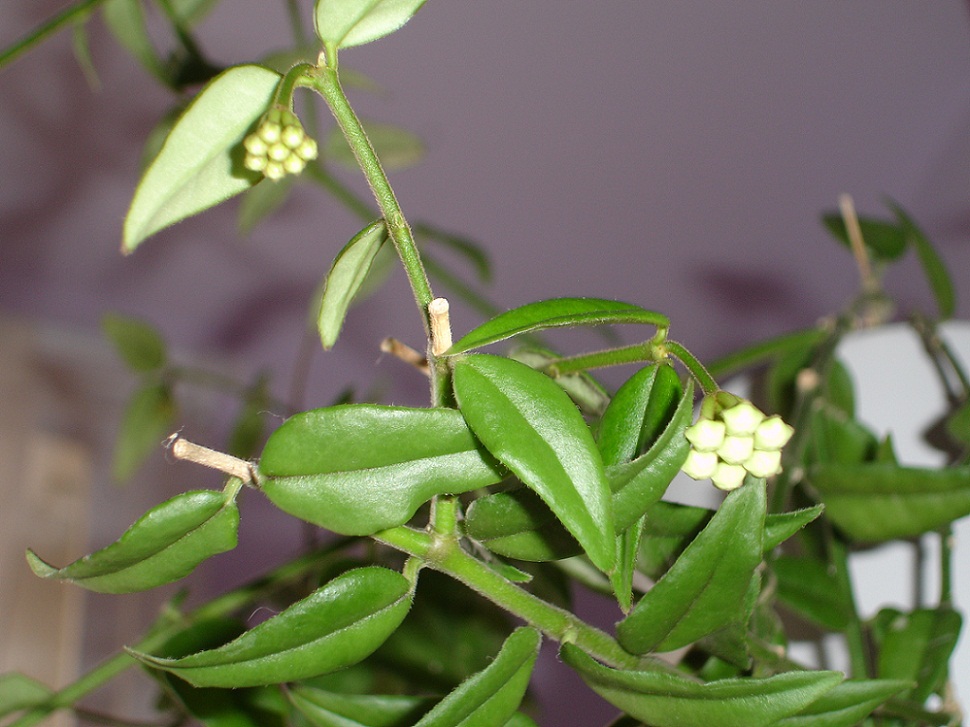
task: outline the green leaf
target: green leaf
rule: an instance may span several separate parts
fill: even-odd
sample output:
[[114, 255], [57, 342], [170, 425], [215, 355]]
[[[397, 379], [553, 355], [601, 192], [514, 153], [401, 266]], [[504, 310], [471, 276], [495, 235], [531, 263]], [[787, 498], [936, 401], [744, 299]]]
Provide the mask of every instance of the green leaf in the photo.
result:
[[107, 0], [101, 5], [105, 24], [111, 33], [136, 61], [155, 78], [164, 83], [168, 83], [163, 63], [160, 59], [146, 28], [143, 4], [140, 0]]
[[777, 579], [778, 596], [780, 601], [796, 612], [809, 620], [830, 630], [841, 631], [845, 629], [853, 615], [853, 606], [846, 598], [834, 574], [830, 573], [828, 563], [809, 557], [797, 557], [781, 555], [772, 562], [772, 569]]
[[207, 558], [232, 549], [236, 546], [239, 515], [233, 497], [221, 492], [205, 490], [183, 493], [155, 507], [140, 518], [115, 542], [60, 569], [47, 564], [31, 551], [27, 551], [28, 564], [38, 576], [68, 581], [93, 591], [108, 593], [126, 593], [150, 589], [182, 578]]
[[136, 390], [130, 399], [123, 414], [115, 445], [112, 467], [113, 475], [116, 481], [123, 482], [130, 478], [140, 466], [146, 457], [154, 451], [172, 431], [176, 413], [176, 406], [169, 387], [163, 383], [149, 383]]
[[[584, 413], [593, 417], [601, 416], [609, 404], [610, 398], [603, 386], [591, 375], [586, 372], [577, 372], [554, 377], [555, 383], [561, 387]], [[548, 350], [534, 347], [518, 348], [509, 353], [509, 358], [524, 363], [532, 368], [540, 371], [553, 361], [561, 358]]]
[[678, 376], [671, 366], [663, 364], [646, 366], [629, 378], [616, 392], [602, 416], [597, 432], [597, 443], [605, 464], [609, 466], [631, 461], [656, 439], [666, 426], [676, 409], [683, 390]]
[[487, 667], [464, 682], [440, 702], [417, 723], [414, 727], [470, 727], [474, 725], [505, 725], [515, 714], [528, 686], [533, 666], [537, 657], [540, 641], [539, 632], [531, 628], [523, 627], [515, 630], [508, 638], [493, 662]]
[[342, 48], [364, 44], [378, 39], [400, 29], [420, 8], [426, 0], [317, 0], [315, 8], [315, 25], [317, 34], [326, 46]]
[[947, 319], [952, 317], [955, 311], [956, 303], [956, 295], [952, 280], [943, 261], [923, 232], [902, 208], [894, 202], [888, 200], [887, 204], [894, 213], [901, 227], [915, 248], [918, 257], [932, 289], [938, 306], [940, 319]]
[[591, 434], [582, 417], [565, 393], [548, 377], [519, 362], [497, 356], [477, 354], [463, 357], [455, 362], [453, 380], [455, 395], [466, 421], [489, 451], [541, 497], [581, 545], [594, 564], [606, 573], [615, 566], [615, 538], [607, 484], [603, 464]]
[[825, 507], [817, 504], [816, 506], [785, 513], [769, 514], [766, 519], [764, 547], [764, 552], [768, 553], [821, 515]]
[[502, 313], [474, 329], [459, 340], [446, 353], [452, 355], [478, 348], [515, 336], [550, 328], [614, 324], [645, 324], [664, 327], [669, 325], [669, 319], [664, 315], [629, 304], [611, 300], [591, 298], [558, 298], [528, 304]]
[[[425, 155], [425, 148], [421, 138], [412, 132], [395, 125], [366, 120], [360, 121], [385, 171], [401, 170], [418, 165]], [[341, 129], [335, 126], [331, 128], [323, 144], [321, 153], [323, 158], [354, 170], [359, 170], [358, 163]]]
[[242, 236], [249, 236], [262, 221], [270, 216], [286, 202], [293, 188], [297, 178], [292, 175], [288, 175], [271, 184], [256, 184], [245, 191], [240, 202], [237, 220], [237, 229]]
[[838, 685], [842, 679], [841, 673], [829, 671], [787, 672], [767, 678], [740, 678], [701, 683], [668, 672], [652, 671], [620, 671], [601, 665], [572, 644], [564, 644], [561, 651], [562, 660], [578, 671], [586, 683], [601, 696], [630, 715], [654, 727], [765, 727], [802, 710]]
[[[863, 239], [870, 252], [877, 260], [886, 261], [898, 260], [906, 250], [907, 242], [907, 235], [900, 225], [876, 218], [860, 217], [859, 224]], [[836, 240], [848, 247], [850, 243], [844, 220], [839, 212], [826, 213], [822, 218], [823, 224]]]
[[964, 466], [939, 470], [897, 466], [891, 463], [866, 463], [854, 465], [821, 465], [810, 471], [810, 481], [826, 508], [826, 514], [845, 534], [860, 542], [876, 542], [913, 537], [942, 527], [957, 519], [970, 514], [970, 467]]
[[823, 464], [857, 465], [873, 458], [879, 446], [878, 440], [869, 429], [855, 419], [848, 418], [842, 413], [823, 407], [812, 412], [810, 423], [810, 453], [813, 461]]
[[388, 237], [387, 229], [383, 219], [371, 223], [352, 238], [336, 257], [326, 280], [317, 321], [319, 333], [324, 349], [332, 348], [337, 339], [348, 310], [368, 273], [375, 257]]
[[247, 130], [255, 124], [270, 104], [280, 79], [276, 72], [256, 65], [242, 65], [223, 72], [204, 87], [174, 125], [161, 150], [144, 174], [137, 188], [124, 224], [122, 251], [130, 253], [149, 236], [179, 221], [208, 209], [245, 190], [262, 179], [262, 175], [243, 169], [241, 142]]
[[0, 717], [31, 708], [41, 704], [47, 700], [53, 693], [50, 688], [38, 681], [21, 673], [7, 673], [0, 676]]
[[921, 703], [931, 695], [942, 689], [947, 679], [950, 659], [958, 641], [962, 625], [962, 616], [951, 608], [942, 607], [937, 609], [919, 609], [909, 613], [903, 613], [893, 609], [883, 609], [876, 615], [874, 629], [879, 643], [877, 675], [884, 678], [902, 680], [906, 690], [902, 697]]
[[481, 448], [459, 412], [451, 409], [419, 409], [373, 405], [343, 405], [309, 411], [293, 416], [269, 437], [258, 468], [267, 479], [262, 485], [263, 492], [280, 509], [302, 519], [341, 534], [366, 535], [407, 522], [424, 502], [441, 493], [457, 494], [499, 482], [503, 475], [494, 461]]
[[771, 727], [852, 727], [858, 724], [878, 706], [907, 686], [906, 682], [890, 680], [867, 680], [863, 681], [846, 681], [829, 691], [796, 715], [779, 720]]
[[166, 363], [166, 347], [163, 338], [155, 328], [140, 320], [111, 313], [103, 315], [101, 323], [103, 333], [113, 344], [121, 357], [129, 368], [136, 372], [149, 372], [161, 368]]
[[217, 5], [220, 0], [168, 0], [168, 4], [172, 11], [182, 24], [188, 27], [191, 27], [197, 24], [207, 16]]
[[970, 447], [970, 399], [961, 404], [946, 417], [945, 424], [945, 428], [948, 435], [956, 442], [965, 447]]
[[342, 694], [305, 686], [297, 685], [288, 691], [288, 696], [297, 709], [313, 727], [398, 727], [416, 722], [434, 704], [431, 698], [405, 695]]
[[746, 484], [728, 495], [710, 522], [684, 551], [672, 567], [641, 599], [630, 614], [617, 625], [617, 639], [631, 653], [642, 654], [653, 651], [669, 651], [691, 643], [738, 620], [741, 615], [751, 579], [762, 558], [766, 498], [763, 480], [749, 478]]
[[420, 243], [425, 240], [439, 244], [468, 262], [474, 270], [479, 281], [488, 283], [492, 277], [492, 269], [488, 253], [480, 243], [469, 238], [444, 231], [426, 223], [417, 222], [413, 230]]
[[176, 659], [158, 657], [129, 650], [130, 654], [150, 667], [166, 670], [196, 686], [237, 688], [300, 680], [344, 668], [360, 661], [374, 651], [399, 625], [407, 613], [413, 594], [410, 582], [400, 574], [385, 568], [371, 566], [347, 571], [305, 598], [223, 646]]

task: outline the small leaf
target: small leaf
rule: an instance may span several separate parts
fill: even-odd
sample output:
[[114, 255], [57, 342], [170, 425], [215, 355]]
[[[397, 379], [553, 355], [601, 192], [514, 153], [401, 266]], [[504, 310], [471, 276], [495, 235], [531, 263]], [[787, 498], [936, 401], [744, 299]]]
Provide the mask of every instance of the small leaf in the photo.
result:
[[114, 344], [117, 351], [128, 367], [137, 372], [147, 372], [159, 369], [166, 363], [166, 347], [162, 337], [155, 328], [140, 320], [115, 314], [109, 313], [103, 316], [101, 322], [103, 334]]
[[907, 682], [892, 680], [866, 680], [864, 681], [846, 681], [829, 691], [796, 715], [779, 720], [773, 727], [852, 727], [858, 724], [870, 714], [874, 709], [907, 686]]
[[817, 504], [816, 506], [785, 513], [769, 514], [766, 519], [764, 551], [768, 553], [821, 515], [825, 507]]
[[425, 0], [317, 0], [315, 10], [315, 25], [317, 34], [327, 47], [342, 48], [364, 44], [378, 39], [396, 31], [408, 21], [424, 4]]
[[172, 11], [179, 20], [187, 27], [191, 27], [197, 24], [207, 16], [218, 4], [219, 0], [168, 0], [170, 6]]
[[414, 727], [463, 727], [473, 725], [505, 725], [515, 714], [528, 686], [533, 666], [538, 654], [540, 635], [535, 629], [523, 627], [515, 630], [508, 638], [493, 662], [482, 671], [472, 676], [442, 700], [417, 723]]
[[562, 559], [579, 555], [583, 550], [538, 495], [527, 487], [506, 492], [495, 493], [477, 498], [469, 507], [464, 522], [465, 532], [474, 540], [495, 553], [508, 557], [531, 562], [542, 562]]
[[45, 702], [53, 693], [50, 688], [38, 681], [21, 673], [7, 673], [0, 676], [0, 717], [37, 706]]
[[606, 573], [615, 565], [615, 541], [608, 487], [602, 462], [592, 437], [582, 417], [568, 397], [551, 379], [521, 363], [497, 356], [477, 354], [460, 358], [455, 362], [453, 381], [456, 398], [468, 424], [489, 451], [541, 497], [581, 545], [594, 564]]
[[810, 471], [810, 481], [826, 508], [826, 515], [845, 533], [857, 541], [874, 542], [913, 537], [942, 527], [957, 519], [970, 514], [970, 467], [964, 466], [939, 470], [899, 466], [889, 463], [866, 463], [853, 465], [821, 465]]
[[292, 175], [288, 175], [271, 184], [256, 184], [244, 192], [239, 208], [237, 220], [237, 229], [242, 236], [249, 236], [260, 223], [271, 215], [287, 201], [297, 178]]
[[[899, 259], [907, 249], [907, 236], [901, 225], [874, 218], [860, 217], [858, 221], [864, 242], [876, 259], [884, 261], [891, 261]], [[843, 216], [839, 213], [827, 213], [822, 218], [823, 224], [837, 241], [849, 247], [850, 243]]]
[[559, 298], [531, 303], [502, 313], [474, 329], [459, 340], [446, 353], [452, 355], [478, 348], [519, 335], [550, 328], [613, 324], [646, 324], [656, 326], [669, 326], [669, 319], [664, 315], [629, 304], [611, 300], [591, 298]]
[[492, 277], [491, 263], [487, 252], [481, 244], [474, 240], [447, 232], [426, 223], [419, 222], [414, 225], [414, 235], [420, 240], [432, 241], [446, 248], [467, 261], [473, 268], [480, 282], [489, 282]]
[[[384, 168], [388, 172], [412, 167], [420, 163], [425, 154], [425, 148], [421, 139], [414, 133], [395, 125], [365, 120], [360, 120], [365, 132]], [[323, 159], [331, 160], [345, 167], [355, 170], [359, 169], [358, 163], [340, 127], [333, 126], [328, 134], [322, 148]]]
[[300, 680], [344, 668], [360, 661], [374, 651], [398, 627], [408, 611], [413, 593], [409, 581], [398, 573], [385, 568], [371, 566], [348, 571], [308, 596], [224, 646], [176, 659], [163, 658], [132, 651], [128, 653], [151, 667], [166, 670], [197, 686], [236, 688]]
[[602, 697], [625, 712], [654, 727], [765, 727], [802, 710], [838, 685], [842, 679], [841, 673], [829, 671], [787, 672], [767, 678], [740, 678], [701, 683], [667, 672], [653, 671], [622, 671], [603, 666], [572, 644], [564, 644], [561, 651], [562, 660], [578, 671], [586, 683]]
[[[597, 417], [602, 415], [609, 403], [610, 398], [606, 390], [593, 376], [586, 372], [580, 372], [556, 376], [552, 379], [565, 391], [585, 415]], [[516, 348], [509, 354], [509, 358], [524, 363], [532, 368], [540, 371], [559, 357], [548, 350], [534, 347], [527, 348]]]
[[919, 259], [936, 299], [940, 314], [939, 319], [944, 320], [952, 317], [955, 311], [956, 303], [956, 296], [952, 280], [944, 263], [924, 233], [901, 207], [894, 202], [888, 200], [887, 204], [894, 213], [901, 227], [915, 248]]
[[853, 606], [847, 600], [835, 577], [829, 570], [827, 563], [810, 557], [796, 557], [783, 555], [773, 560], [772, 567], [778, 582], [778, 596], [781, 602], [810, 621], [834, 631], [843, 631], [853, 617]]
[[288, 692], [288, 696], [297, 709], [313, 727], [395, 727], [416, 722], [434, 704], [431, 698], [402, 695], [341, 694], [298, 684]]
[[265, 113], [280, 80], [280, 74], [260, 66], [244, 65], [223, 72], [204, 87], [174, 125], [162, 148], [139, 182], [124, 224], [123, 249], [128, 254], [149, 236], [179, 221], [210, 208], [247, 189], [262, 179], [262, 175], [243, 169], [241, 162], [241, 142], [245, 133]]
[[407, 522], [422, 504], [438, 494], [456, 494], [493, 484], [504, 475], [476, 440], [459, 412], [451, 409], [419, 409], [372, 405], [344, 405], [308, 411], [291, 417], [269, 437], [258, 468], [267, 479], [262, 485], [263, 492], [280, 509], [304, 520], [344, 535], [366, 535]]
[[761, 561], [766, 502], [764, 481], [750, 478], [746, 484], [728, 495], [710, 522], [684, 551], [666, 574], [645, 594], [626, 618], [617, 625], [617, 637], [622, 646], [632, 653], [641, 654], [653, 651], [669, 651], [691, 643], [740, 619], [751, 579]]
[[232, 549], [236, 546], [239, 515], [234, 501], [222, 492], [204, 490], [183, 493], [153, 508], [132, 525], [117, 541], [63, 568], [58, 569], [46, 563], [30, 550], [26, 552], [28, 563], [38, 576], [68, 581], [93, 591], [108, 593], [128, 593], [152, 588], [181, 579], [207, 558]]
[[108, 0], [102, 4], [103, 18], [108, 29], [133, 58], [139, 62], [154, 78], [164, 83], [168, 83], [163, 65], [153, 44], [146, 28], [143, 5], [141, 0]]
[[115, 445], [112, 469], [115, 481], [123, 482], [131, 477], [149, 454], [159, 447], [164, 438], [172, 431], [176, 413], [176, 406], [169, 388], [166, 384], [149, 383], [136, 390], [129, 401], [123, 414]]
[[387, 238], [387, 229], [383, 219], [371, 223], [352, 238], [336, 257], [326, 280], [317, 321], [319, 333], [324, 349], [332, 348], [337, 339], [347, 312], [369, 271], [375, 257]]
[[970, 447], [970, 400], [964, 402], [948, 415], [945, 422], [946, 433], [955, 441], [965, 447]]
[[597, 441], [604, 463], [608, 466], [631, 461], [656, 439], [666, 426], [677, 407], [683, 391], [679, 378], [671, 366], [664, 364], [646, 366], [629, 378], [616, 392], [603, 415], [598, 428]]

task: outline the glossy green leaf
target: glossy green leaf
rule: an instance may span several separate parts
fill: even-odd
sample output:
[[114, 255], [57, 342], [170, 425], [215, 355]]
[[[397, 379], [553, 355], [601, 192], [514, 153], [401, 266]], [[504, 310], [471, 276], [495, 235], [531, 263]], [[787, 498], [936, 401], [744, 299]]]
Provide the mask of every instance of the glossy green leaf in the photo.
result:
[[325, 45], [341, 48], [364, 44], [378, 39], [396, 31], [408, 21], [424, 4], [425, 0], [317, 0], [315, 8], [315, 26], [318, 35]]
[[658, 671], [622, 671], [603, 666], [572, 644], [564, 644], [561, 651], [562, 660], [578, 671], [586, 683], [601, 696], [630, 715], [654, 727], [765, 727], [802, 710], [843, 681], [841, 673], [829, 671], [787, 672], [767, 678], [740, 678], [701, 683], [671, 673]]
[[136, 390], [130, 399], [123, 414], [115, 445], [112, 466], [113, 477], [120, 483], [130, 478], [152, 452], [159, 450], [164, 440], [171, 432], [174, 426], [176, 414], [176, 407], [170, 388], [165, 384], [148, 383]]
[[337, 339], [348, 310], [368, 273], [375, 257], [387, 239], [387, 228], [382, 218], [371, 223], [353, 237], [336, 257], [327, 277], [317, 319], [317, 327], [324, 349], [332, 348]]
[[161, 368], [166, 362], [166, 347], [163, 338], [155, 328], [144, 322], [136, 319], [111, 313], [103, 315], [101, 323], [103, 333], [112, 343], [121, 357], [129, 368], [137, 372], [148, 372]]
[[291, 417], [270, 436], [258, 466], [266, 480], [262, 485], [263, 493], [282, 510], [304, 520], [345, 535], [364, 535], [407, 522], [421, 505], [435, 495], [461, 493], [496, 483], [504, 476], [493, 459], [483, 451], [459, 412], [449, 409], [419, 409], [373, 405], [344, 405], [308, 411]]
[[[421, 138], [412, 132], [395, 125], [361, 119], [365, 132], [384, 168], [388, 172], [412, 167], [421, 162], [425, 154], [425, 148]], [[334, 126], [330, 130], [322, 146], [321, 154], [324, 159], [335, 162], [353, 170], [359, 169], [358, 163], [340, 127]]]
[[686, 459], [690, 445], [683, 432], [690, 425], [693, 414], [693, 386], [690, 382], [680, 397], [675, 410], [661, 433], [646, 452], [630, 462], [622, 463], [607, 468], [607, 476], [611, 487], [613, 510], [617, 532], [623, 532], [647, 512], [649, 507], [660, 499]]
[[632, 606], [633, 596], [633, 582], [636, 571], [636, 565], [639, 555], [639, 548], [642, 537], [643, 524], [644, 516], [640, 520], [622, 532], [617, 537], [617, 567], [610, 575], [611, 586], [618, 605], [624, 614], [628, 614]]
[[28, 562], [38, 576], [69, 581], [93, 591], [109, 593], [126, 593], [150, 589], [182, 578], [204, 560], [236, 547], [239, 513], [232, 496], [221, 492], [205, 490], [183, 493], [155, 507], [140, 518], [115, 542], [60, 569], [47, 564], [31, 551], [27, 551]]
[[858, 724], [877, 707], [906, 687], [906, 682], [895, 680], [868, 680], [864, 681], [846, 681], [838, 685], [796, 715], [779, 720], [773, 727], [852, 727]]
[[663, 432], [681, 400], [683, 389], [675, 370], [667, 364], [646, 366], [629, 378], [616, 392], [602, 416], [597, 433], [597, 443], [605, 464], [608, 466], [630, 461], [645, 450]]
[[856, 465], [822, 465], [810, 471], [810, 481], [826, 508], [825, 513], [841, 530], [854, 539], [863, 542], [874, 542], [913, 537], [942, 527], [957, 519], [970, 514], [970, 466], [956, 467], [939, 470], [897, 466], [890, 463], [868, 463]]
[[162, 82], [166, 81], [164, 68], [150, 37], [145, 23], [144, 8], [141, 0], [106, 0], [101, 6], [105, 24], [121, 45], [154, 77]]
[[196, 686], [230, 687], [235, 688], [300, 680], [344, 668], [360, 661], [374, 651], [399, 625], [407, 613], [413, 593], [408, 580], [398, 573], [381, 567], [371, 566], [347, 571], [305, 598], [223, 646], [177, 659], [166, 658], [130, 651], [132, 655], [150, 667], [166, 670]]
[[50, 688], [38, 681], [21, 673], [7, 673], [0, 676], [0, 717], [31, 708], [45, 702], [53, 693]]
[[691, 643], [737, 620], [741, 613], [752, 576], [762, 560], [763, 538], [766, 504], [764, 481], [750, 478], [746, 484], [728, 495], [710, 522], [684, 551], [666, 574], [644, 595], [631, 612], [617, 627], [617, 639], [629, 652], [640, 654], [655, 651], [669, 651]]
[[638, 565], [639, 569], [653, 580], [658, 580], [669, 568], [701, 530], [709, 523], [715, 511], [704, 508], [663, 501], [659, 501], [649, 508], [645, 516]]
[[[609, 403], [610, 397], [602, 385], [591, 375], [584, 372], [556, 376], [553, 380], [566, 392], [583, 413], [595, 417], [602, 415]], [[541, 370], [558, 357], [549, 350], [534, 347], [516, 349], [509, 353], [509, 358], [524, 363], [534, 369]]]
[[951, 608], [943, 607], [936, 609], [919, 609], [909, 613], [903, 613], [894, 609], [882, 609], [873, 621], [879, 644], [877, 668], [878, 677], [902, 680], [906, 689], [903, 697], [921, 703], [934, 693], [942, 689], [947, 679], [949, 661], [958, 641], [962, 625], [962, 616]]
[[848, 601], [835, 576], [830, 570], [827, 563], [810, 557], [796, 557], [783, 555], [775, 559], [772, 564], [772, 570], [776, 576], [778, 597], [782, 603], [809, 620], [830, 630], [841, 631], [845, 629], [853, 616], [853, 604]]
[[764, 542], [764, 552], [769, 552], [820, 516], [824, 510], [824, 506], [816, 504], [816, 506], [785, 513], [769, 514], [766, 519]]
[[566, 394], [548, 377], [519, 362], [493, 355], [477, 354], [463, 357], [455, 362], [453, 380], [455, 395], [466, 421], [488, 450], [540, 496], [582, 546], [594, 564], [606, 573], [615, 566], [615, 540], [608, 486], [602, 461], [591, 434], [582, 417]]
[[420, 720], [414, 727], [471, 727], [475, 725], [505, 725], [516, 712], [528, 686], [534, 664], [538, 654], [540, 639], [539, 632], [531, 628], [524, 627], [515, 630], [508, 638], [493, 662], [482, 671], [472, 676], [448, 695]]
[[945, 264], [928, 239], [922, 231], [904, 210], [896, 203], [889, 201], [888, 205], [895, 215], [901, 227], [913, 245], [936, 299], [940, 319], [947, 319], [952, 317], [955, 311], [956, 303], [956, 295], [952, 280]]
[[292, 175], [288, 175], [272, 184], [257, 184], [244, 191], [240, 202], [237, 220], [237, 229], [242, 236], [249, 236], [261, 222], [269, 217], [286, 202], [295, 184], [297, 178]]
[[493, 552], [508, 557], [531, 562], [542, 562], [562, 559], [579, 555], [583, 549], [535, 492], [527, 488], [513, 490], [479, 497], [469, 506], [463, 526], [467, 535]]
[[558, 298], [528, 304], [502, 313], [476, 328], [464, 336], [448, 350], [447, 354], [457, 354], [520, 335], [550, 328], [595, 325], [620, 324], [646, 324], [656, 326], [669, 326], [669, 319], [663, 315], [634, 305], [606, 299], [586, 298]]
[[241, 142], [246, 132], [266, 111], [280, 80], [280, 74], [260, 66], [244, 65], [223, 72], [204, 87], [174, 125], [162, 148], [139, 182], [124, 224], [123, 251], [130, 253], [149, 236], [181, 220], [210, 208], [247, 189], [262, 179], [262, 175], [243, 169]]
[[[860, 217], [858, 221], [864, 242], [876, 259], [884, 261], [890, 261], [899, 259], [907, 249], [907, 235], [900, 225], [875, 218]], [[842, 215], [838, 213], [828, 213], [822, 217], [823, 224], [836, 240], [848, 247], [850, 243], [848, 234]]]
[[344, 694], [298, 685], [288, 691], [288, 696], [294, 705], [312, 727], [401, 727], [414, 724], [434, 703], [431, 698], [402, 695]]

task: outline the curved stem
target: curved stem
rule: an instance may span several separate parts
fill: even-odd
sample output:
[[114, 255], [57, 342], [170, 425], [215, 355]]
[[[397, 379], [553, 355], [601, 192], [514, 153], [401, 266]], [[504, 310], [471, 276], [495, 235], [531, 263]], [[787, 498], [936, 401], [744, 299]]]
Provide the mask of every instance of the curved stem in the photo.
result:
[[676, 358], [685, 366], [701, 387], [705, 394], [714, 394], [720, 389], [716, 381], [696, 357], [681, 344], [675, 341], [667, 341], [665, 344], [668, 353]]
[[60, 30], [66, 25], [82, 17], [92, 9], [105, 0], [81, 0], [48, 20], [2, 51], [0, 51], [0, 68], [12, 62], [32, 48]]

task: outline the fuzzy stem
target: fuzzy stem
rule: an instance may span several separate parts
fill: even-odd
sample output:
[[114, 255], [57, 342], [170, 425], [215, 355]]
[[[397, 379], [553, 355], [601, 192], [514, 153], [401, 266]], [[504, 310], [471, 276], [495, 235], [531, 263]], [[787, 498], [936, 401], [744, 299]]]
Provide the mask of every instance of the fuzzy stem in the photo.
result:
[[717, 382], [695, 356], [681, 344], [675, 341], [667, 341], [665, 344], [668, 353], [679, 360], [685, 366], [701, 387], [705, 395], [716, 393], [719, 389]]

